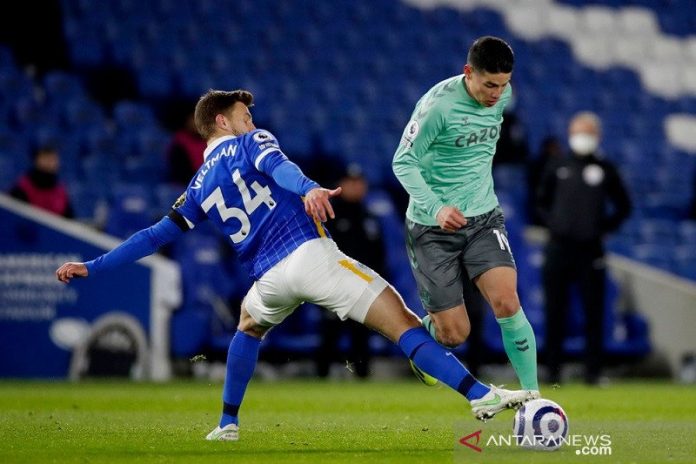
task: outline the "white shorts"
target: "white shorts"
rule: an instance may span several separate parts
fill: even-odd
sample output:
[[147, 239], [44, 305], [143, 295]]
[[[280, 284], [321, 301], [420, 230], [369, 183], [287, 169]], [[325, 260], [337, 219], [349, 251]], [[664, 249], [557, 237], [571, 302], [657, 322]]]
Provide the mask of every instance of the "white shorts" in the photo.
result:
[[333, 240], [325, 238], [318, 238], [306, 242], [265, 273], [259, 280], [255, 282], [245, 297], [244, 305], [249, 314], [261, 326], [273, 326], [279, 324], [301, 304], [307, 302], [321, 306], [335, 313], [343, 320], [350, 318], [362, 324], [372, 303], [387, 286], [387, 282], [374, 271], [341, 252]]

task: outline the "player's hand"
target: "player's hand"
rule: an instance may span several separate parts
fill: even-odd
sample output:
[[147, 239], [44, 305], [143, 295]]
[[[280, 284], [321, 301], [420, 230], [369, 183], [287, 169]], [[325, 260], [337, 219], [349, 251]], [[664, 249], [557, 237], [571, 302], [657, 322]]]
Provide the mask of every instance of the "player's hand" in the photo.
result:
[[319, 221], [324, 222], [329, 218], [334, 219], [335, 215], [329, 200], [331, 198], [340, 195], [342, 190], [340, 186], [338, 188], [331, 190], [324, 188], [314, 188], [307, 193], [304, 198], [305, 211]]
[[438, 212], [435, 218], [442, 229], [449, 232], [454, 232], [465, 226], [467, 224], [467, 220], [458, 208], [451, 206], [443, 206]]
[[87, 268], [84, 263], [72, 262], [68, 262], [59, 267], [56, 272], [56, 275], [59, 281], [66, 283], [69, 283], [72, 278], [77, 277], [88, 277], [88, 272]]

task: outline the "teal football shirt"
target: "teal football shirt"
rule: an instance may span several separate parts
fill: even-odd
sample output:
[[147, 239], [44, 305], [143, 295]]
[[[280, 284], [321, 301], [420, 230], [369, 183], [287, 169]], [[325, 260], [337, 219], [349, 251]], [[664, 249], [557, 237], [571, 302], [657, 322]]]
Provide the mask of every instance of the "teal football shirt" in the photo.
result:
[[462, 74], [445, 80], [435, 85], [418, 101], [410, 121], [405, 129], [393, 160], [394, 173], [410, 196], [406, 217], [421, 225], [438, 225], [435, 216], [441, 207], [447, 205], [457, 207], [467, 218], [489, 212], [499, 204], [493, 188], [492, 163], [503, 120], [503, 110], [511, 98], [512, 91], [510, 85], [506, 86], [499, 101], [492, 107], [482, 106], [467, 93]]

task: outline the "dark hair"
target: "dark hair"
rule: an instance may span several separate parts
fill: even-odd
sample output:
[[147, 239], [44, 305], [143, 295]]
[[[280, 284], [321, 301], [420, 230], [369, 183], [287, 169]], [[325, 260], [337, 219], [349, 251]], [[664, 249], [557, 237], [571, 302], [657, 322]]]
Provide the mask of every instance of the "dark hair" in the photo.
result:
[[511, 73], [513, 68], [514, 60], [514, 55], [510, 46], [503, 40], [497, 37], [489, 36], [484, 36], [477, 39], [472, 45], [469, 50], [467, 58], [468, 64], [478, 71], [495, 74], [502, 73]]
[[249, 107], [253, 106], [253, 94], [246, 90], [240, 89], [232, 91], [213, 90], [211, 89], [199, 99], [196, 105], [194, 113], [194, 120], [196, 128], [200, 135], [207, 141], [215, 132], [215, 119], [217, 115], [225, 112], [233, 106], [236, 102], [240, 102]]

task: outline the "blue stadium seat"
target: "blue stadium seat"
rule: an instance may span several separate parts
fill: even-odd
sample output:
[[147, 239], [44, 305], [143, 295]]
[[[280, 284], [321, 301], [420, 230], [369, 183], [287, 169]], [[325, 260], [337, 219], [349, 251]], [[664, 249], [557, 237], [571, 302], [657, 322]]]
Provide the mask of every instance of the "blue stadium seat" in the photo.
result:
[[658, 268], [665, 271], [671, 271], [674, 267], [674, 261], [672, 256], [673, 252], [673, 245], [655, 244], [640, 244], [635, 246], [631, 251], [634, 258], [647, 264]]
[[41, 127], [49, 125], [55, 125], [56, 121], [50, 112], [45, 110], [40, 103], [32, 96], [18, 94], [14, 102], [14, 110], [12, 113], [11, 125], [21, 129]]
[[667, 246], [676, 243], [677, 237], [677, 232], [676, 223], [670, 220], [660, 219], [644, 219], [635, 225], [638, 229], [639, 239], [641, 243], [657, 245], [663, 245]]
[[84, 96], [85, 90], [82, 83], [79, 78], [64, 71], [50, 71], [43, 78], [43, 85], [48, 98], [66, 99], [70, 99]]
[[66, 183], [69, 195], [76, 219], [88, 223], [93, 223], [97, 215], [97, 208], [105, 202], [105, 199], [99, 194], [99, 190], [89, 183], [84, 183], [76, 180]]
[[[230, 305], [241, 300], [251, 285], [248, 277], [240, 274], [241, 270], [229, 265], [230, 258], [226, 253], [221, 237], [217, 234], [209, 234], [204, 223], [182, 237], [173, 245], [172, 256], [179, 264], [182, 272], [183, 292], [184, 299], [180, 311], [192, 317], [196, 318], [193, 322], [198, 324], [197, 341], [199, 348], [203, 346], [218, 350], [226, 350], [236, 325], [234, 313], [240, 309]], [[175, 326], [171, 335], [175, 338], [186, 339], [187, 333], [185, 325]], [[213, 331], [215, 325], [218, 329]]]
[[208, 348], [210, 339], [210, 332], [212, 317], [213, 315], [209, 307], [203, 306], [194, 306], [179, 309], [172, 314], [170, 330], [170, 351], [172, 356], [179, 358], [188, 358], [202, 353]]
[[79, 131], [86, 131], [92, 129], [101, 130], [106, 124], [104, 114], [102, 108], [94, 102], [86, 98], [78, 96], [73, 98], [67, 99], [64, 102], [65, 119], [67, 124], [71, 129]]
[[33, 85], [31, 79], [18, 69], [14, 68], [4, 68], [0, 70], [0, 95], [3, 99], [14, 100], [19, 97], [31, 97], [33, 94]]
[[649, 217], [662, 218], [675, 221], [686, 216], [689, 208], [689, 199], [684, 195], [683, 191], [661, 192], [648, 194], [642, 206], [642, 213]]
[[84, 146], [86, 156], [97, 156], [105, 158], [118, 159], [124, 152], [124, 148], [121, 140], [116, 135], [115, 131], [103, 126], [97, 126], [89, 128], [83, 128], [78, 132]]
[[146, 95], [152, 98], [165, 98], [176, 92], [175, 79], [166, 65], [153, 65], [142, 68], [138, 74], [137, 79], [138, 89], [142, 95]]
[[156, 215], [160, 214], [162, 215], [166, 214], [179, 197], [185, 190], [185, 186], [165, 183], [161, 183], [155, 187], [155, 195], [153, 207], [153, 211]]
[[693, 243], [683, 244], [674, 248], [673, 254], [674, 264], [674, 269], [677, 274], [692, 280], [696, 280], [696, 242], [691, 242]]
[[105, 62], [106, 55], [106, 47], [103, 39], [97, 31], [82, 28], [82, 25], [76, 25], [80, 30], [74, 33], [76, 37], [73, 46], [69, 47], [70, 56], [71, 60], [75, 65], [84, 69], [88, 69], [96, 67]]
[[544, 294], [542, 280], [542, 272], [544, 260], [544, 252], [541, 246], [528, 244], [525, 246], [517, 246], [513, 251], [515, 258], [518, 271], [518, 291], [522, 306], [531, 322], [537, 322], [543, 329]]
[[696, 245], [696, 220], [688, 220], [682, 221], [678, 224], [678, 239], [679, 243], [686, 245]]
[[119, 129], [124, 130], [134, 130], [147, 129], [156, 125], [156, 120], [153, 109], [150, 105], [143, 103], [127, 100], [122, 100], [115, 104], [113, 110], [113, 117]]
[[153, 223], [153, 219], [147, 214], [150, 210], [150, 206], [152, 202], [150, 189], [142, 185], [132, 184], [120, 184], [113, 187], [109, 203], [108, 218], [105, 227], [105, 232], [112, 235], [122, 238], [126, 238], [141, 229], [149, 227]]
[[317, 306], [305, 303], [299, 307], [279, 325], [269, 332], [262, 342], [260, 354], [261, 357], [270, 357], [283, 362], [287, 361], [288, 357], [295, 358], [307, 357], [313, 355], [320, 346], [321, 340], [319, 333], [320, 313], [323, 309]]
[[0, 190], [4, 192], [8, 191], [14, 185], [18, 178], [24, 171], [24, 166], [20, 166], [12, 157], [3, 152], [0, 147]]

